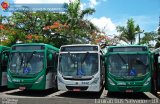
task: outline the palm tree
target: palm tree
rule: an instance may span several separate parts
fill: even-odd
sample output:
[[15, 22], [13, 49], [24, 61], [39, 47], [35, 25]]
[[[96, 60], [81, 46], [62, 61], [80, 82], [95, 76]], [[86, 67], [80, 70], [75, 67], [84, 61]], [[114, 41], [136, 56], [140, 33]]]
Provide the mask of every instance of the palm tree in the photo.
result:
[[80, 0], [75, 0], [74, 2], [70, 2], [69, 7], [68, 5], [68, 10], [66, 14], [68, 18], [67, 23], [68, 24], [70, 25], [70, 32], [69, 30], [70, 36], [73, 38], [71, 39], [72, 41], [70, 42], [74, 43], [72, 42], [76, 42], [75, 38], [80, 38], [82, 39], [84, 37], [90, 37], [87, 34], [91, 33], [93, 30], [99, 31], [99, 30], [94, 24], [89, 21], [84, 19], [85, 16], [88, 15], [92, 15], [95, 11], [95, 9], [89, 8], [87, 8], [83, 10], [80, 9]]
[[141, 32], [139, 26], [140, 25], [136, 25], [135, 27], [134, 20], [132, 19], [133, 18], [129, 19], [128, 18], [127, 25], [126, 27], [122, 26], [117, 26], [116, 28], [118, 33], [119, 31], [120, 35], [119, 37], [122, 41], [123, 40], [128, 43], [130, 42], [130, 44], [133, 44], [135, 42], [135, 38], [137, 34]]

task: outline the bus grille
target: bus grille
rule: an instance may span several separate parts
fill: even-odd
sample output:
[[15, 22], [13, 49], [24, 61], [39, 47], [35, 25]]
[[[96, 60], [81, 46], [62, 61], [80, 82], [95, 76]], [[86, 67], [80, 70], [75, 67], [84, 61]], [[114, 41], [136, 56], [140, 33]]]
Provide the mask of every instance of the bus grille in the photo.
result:
[[84, 91], [88, 89], [88, 86], [83, 86], [81, 87], [77, 86], [79, 87], [75, 86], [66, 86], [67, 89], [73, 91], [71, 90], [77, 89], [81, 89], [79, 90]]

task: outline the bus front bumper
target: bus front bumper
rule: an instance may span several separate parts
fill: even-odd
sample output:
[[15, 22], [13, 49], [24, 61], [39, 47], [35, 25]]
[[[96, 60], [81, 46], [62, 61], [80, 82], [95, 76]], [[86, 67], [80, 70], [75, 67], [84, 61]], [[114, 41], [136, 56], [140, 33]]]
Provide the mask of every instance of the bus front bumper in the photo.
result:
[[107, 85], [107, 90], [110, 92], [150, 92], [151, 90], [151, 85], [141, 86], [123, 86], [111, 85]]
[[58, 83], [58, 90], [67, 91], [84, 91], [95, 92], [99, 92], [101, 88], [100, 87], [98, 84], [94, 85], [84, 85], [86, 86], [80, 85], [67, 85], [62, 83]]
[[44, 82], [45, 79], [43, 78], [39, 81], [34, 78], [30, 79], [32, 78], [26, 78], [28, 79], [22, 78], [15, 78], [11, 76], [7, 75], [8, 80], [7, 83], [7, 87], [9, 88], [16, 89], [14, 88], [18, 89], [17, 88], [21, 90], [44, 90], [45, 88], [45, 83], [44, 85], [45, 80]]

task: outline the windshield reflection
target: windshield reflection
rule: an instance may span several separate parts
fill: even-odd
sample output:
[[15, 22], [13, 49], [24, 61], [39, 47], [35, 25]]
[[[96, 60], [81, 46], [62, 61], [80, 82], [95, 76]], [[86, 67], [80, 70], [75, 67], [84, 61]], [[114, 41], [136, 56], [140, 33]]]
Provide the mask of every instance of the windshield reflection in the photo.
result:
[[33, 51], [35, 52], [15, 52], [11, 54], [10, 62], [9, 67], [9, 68], [12, 73], [21, 74], [35, 74], [41, 71], [43, 68], [44, 53], [37, 52]]
[[98, 71], [98, 54], [96, 53], [64, 53], [66, 54], [62, 54], [61, 53], [60, 58], [59, 62], [60, 60], [59, 69], [60, 73], [61, 73], [65, 76], [90, 76], [94, 74]]
[[148, 62], [149, 64], [148, 55], [146, 54], [137, 55], [135, 54], [112, 54], [109, 56], [108, 65], [109, 63], [108, 68], [110, 73], [116, 76], [124, 76], [122, 77], [131, 76], [137, 76], [139, 77], [144, 75], [149, 71], [149, 67]]

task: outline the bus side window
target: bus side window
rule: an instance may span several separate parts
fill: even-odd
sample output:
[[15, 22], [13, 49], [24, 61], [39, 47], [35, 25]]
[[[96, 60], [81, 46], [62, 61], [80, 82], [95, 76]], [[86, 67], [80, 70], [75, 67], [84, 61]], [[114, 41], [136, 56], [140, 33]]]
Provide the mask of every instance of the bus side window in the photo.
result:
[[8, 51], [3, 51], [2, 54], [1, 59], [1, 63], [2, 71], [6, 70], [7, 69], [7, 65], [8, 61], [9, 53]]

